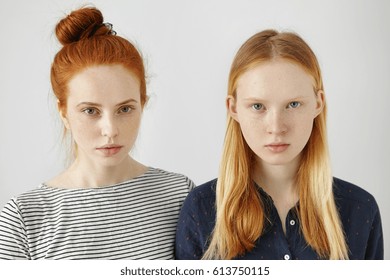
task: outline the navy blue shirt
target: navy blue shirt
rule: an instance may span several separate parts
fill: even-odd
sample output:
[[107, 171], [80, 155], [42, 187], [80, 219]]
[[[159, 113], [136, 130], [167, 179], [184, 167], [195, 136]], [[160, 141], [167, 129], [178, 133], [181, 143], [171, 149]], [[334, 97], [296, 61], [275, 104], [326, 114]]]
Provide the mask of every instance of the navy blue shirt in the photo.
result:
[[[379, 208], [373, 196], [361, 188], [350, 183], [334, 178], [333, 189], [336, 204], [338, 208], [348, 247], [350, 259], [383, 259], [383, 235]], [[216, 180], [212, 180], [192, 190], [185, 200], [180, 214], [176, 236], [176, 244], [175, 249], [176, 259], [200, 259], [206, 250], [209, 239], [215, 224], [215, 195]], [[258, 188], [266, 209], [266, 214], [269, 219], [261, 236], [257, 240], [253, 249], [236, 259], [320, 259], [316, 253], [306, 242], [300, 227], [299, 221], [295, 207], [290, 210], [285, 221], [286, 229], [286, 234], [284, 234], [280, 219], [271, 197], [262, 189]]]

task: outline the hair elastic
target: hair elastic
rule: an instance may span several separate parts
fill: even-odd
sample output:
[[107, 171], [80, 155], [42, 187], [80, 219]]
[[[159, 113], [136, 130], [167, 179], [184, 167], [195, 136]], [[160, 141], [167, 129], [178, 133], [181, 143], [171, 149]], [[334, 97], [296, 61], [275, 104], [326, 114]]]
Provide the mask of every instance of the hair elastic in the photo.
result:
[[117, 32], [113, 30], [113, 24], [107, 22], [102, 24], [105, 26], [107, 26], [105, 27], [109, 29], [109, 30], [108, 34], [113, 35], [117, 35]]
[[107, 31], [106, 35], [116, 35], [117, 33], [117, 32], [113, 30], [113, 26], [112, 24], [107, 22], [108, 23], [97, 24], [99, 25], [94, 26], [94, 27], [88, 35], [88, 38], [90, 38], [95, 35], [95, 34], [100, 28], [104, 26], [105, 27], [108, 29], [108, 33]]

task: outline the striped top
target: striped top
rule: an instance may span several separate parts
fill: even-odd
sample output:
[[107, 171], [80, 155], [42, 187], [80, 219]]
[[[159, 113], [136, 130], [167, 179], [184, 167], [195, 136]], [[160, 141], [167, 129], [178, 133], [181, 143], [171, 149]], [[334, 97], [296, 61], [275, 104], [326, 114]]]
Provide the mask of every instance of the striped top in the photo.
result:
[[164, 171], [156, 168], [149, 168], [146, 173], [130, 180], [117, 184], [103, 187], [68, 189], [50, 187], [43, 184], [37, 188], [10, 200], [3, 209], [0, 216], [0, 259], [174, 259], [174, 243], [177, 220], [182, 203], [188, 193], [194, 186], [193, 182], [183, 175]]

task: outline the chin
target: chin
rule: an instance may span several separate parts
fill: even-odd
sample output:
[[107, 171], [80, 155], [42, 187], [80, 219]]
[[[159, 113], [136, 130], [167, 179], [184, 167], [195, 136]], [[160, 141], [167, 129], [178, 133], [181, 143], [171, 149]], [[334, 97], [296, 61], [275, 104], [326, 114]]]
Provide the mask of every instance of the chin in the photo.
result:
[[117, 157], [113, 156], [115, 157], [107, 157], [101, 158], [95, 162], [99, 162], [102, 166], [107, 167], [114, 167], [118, 166], [123, 162], [126, 157], [125, 156]]
[[287, 164], [290, 162], [284, 161], [264, 161], [263, 159], [263, 162], [269, 165], [276, 166], [282, 166]]
[[269, 157], [271, 156], [261, 157], [263, 163], [270, 165], [276, 166], [280, 166], [287, 165], [292, 163], [296, 157], [294, 157], [283, 155], [279, 155], [277, 156]]

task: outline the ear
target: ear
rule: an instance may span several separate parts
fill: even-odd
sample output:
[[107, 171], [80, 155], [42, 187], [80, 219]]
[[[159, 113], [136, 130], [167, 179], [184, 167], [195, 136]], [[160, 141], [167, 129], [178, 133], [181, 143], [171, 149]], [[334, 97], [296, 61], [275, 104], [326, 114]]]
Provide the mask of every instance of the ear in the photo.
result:
[[70, 128], [70, 126], [66, 116], [66, 112], [65, 114], [64, 109], [61, 105], [60, 101], [58, 99], [57, 102], [57, 108], [59, 112], [60, 116], [61, 119], [65, 127], [65, 128], [69, 130]]
[[238, 122], [239, 122], [237, 111], [237, 104], [236, 100], [232, 95], [228, 95], [226, 99], [226, 106], [229, 114], [232, 118]]
[[317, 117], [322, 111], [325, 105], [325, 94], [323, 90], [319, 90], [315, 93], [316, 101], [315, 116], [313, 117]]

